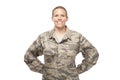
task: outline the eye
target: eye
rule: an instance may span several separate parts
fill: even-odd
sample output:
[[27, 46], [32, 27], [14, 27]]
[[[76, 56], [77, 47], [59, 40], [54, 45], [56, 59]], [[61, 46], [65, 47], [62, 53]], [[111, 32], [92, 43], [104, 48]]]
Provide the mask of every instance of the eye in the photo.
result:
[[63, 17], [65, 17], [65, 15], [60, 15]]
[[58, 17], [57, 13], [55, 16], [54, 14], [54, 17]]

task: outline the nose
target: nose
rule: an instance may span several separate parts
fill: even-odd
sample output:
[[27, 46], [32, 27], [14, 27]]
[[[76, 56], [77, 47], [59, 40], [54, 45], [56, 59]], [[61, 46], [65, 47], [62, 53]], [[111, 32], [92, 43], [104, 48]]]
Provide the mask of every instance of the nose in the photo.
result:
[[60, 16], [58, 16], [58, 20], [62, 20], [62, 17]]

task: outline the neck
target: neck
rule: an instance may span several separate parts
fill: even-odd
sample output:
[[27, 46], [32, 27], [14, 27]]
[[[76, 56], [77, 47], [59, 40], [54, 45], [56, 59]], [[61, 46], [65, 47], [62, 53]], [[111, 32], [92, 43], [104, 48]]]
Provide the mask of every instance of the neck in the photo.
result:
[[56, 28], [55, 26], [55, 34], [59, 36], [60, 35], [64, 35], [66, 31], [66, 27], [62, 28]]

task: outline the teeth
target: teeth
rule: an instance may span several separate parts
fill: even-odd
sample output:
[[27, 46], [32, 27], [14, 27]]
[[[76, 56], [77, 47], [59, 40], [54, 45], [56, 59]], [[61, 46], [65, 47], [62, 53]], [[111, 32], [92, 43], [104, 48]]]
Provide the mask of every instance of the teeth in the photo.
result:
[[61, 23], [63, 22], [59, 22], [57, 23]]

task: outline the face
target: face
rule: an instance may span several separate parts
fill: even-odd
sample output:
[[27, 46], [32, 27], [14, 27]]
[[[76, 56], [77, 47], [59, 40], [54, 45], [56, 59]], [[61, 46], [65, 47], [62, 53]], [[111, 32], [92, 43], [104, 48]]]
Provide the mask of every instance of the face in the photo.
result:
[[64, 9], [59, 8], [57, 9], [53, 12], [52, 21], [53, 21], [56, 28], [64, 28], [66, 24], [66, 22], [68, 19], [68, 18], [65, 11], [64, 10]]

